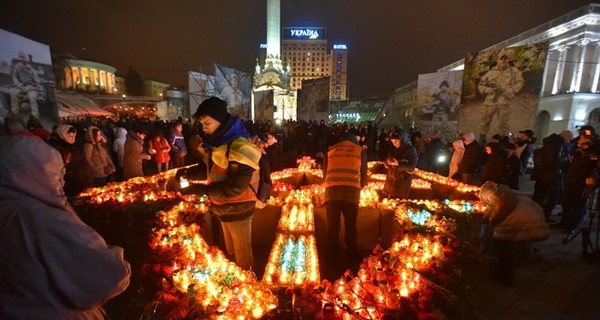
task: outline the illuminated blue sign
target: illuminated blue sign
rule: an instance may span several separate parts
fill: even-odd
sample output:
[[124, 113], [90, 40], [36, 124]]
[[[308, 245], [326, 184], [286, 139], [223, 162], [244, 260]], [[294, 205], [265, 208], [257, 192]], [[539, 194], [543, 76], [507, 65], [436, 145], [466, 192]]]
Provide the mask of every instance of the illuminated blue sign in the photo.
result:
[[334, 44], [333, 47], [334, 50], [346, 50], [348, 49], [346, 44]]
[[267, 49], [267, 44], [265, 43], [261, 43], [259, 46], [260, 49]]
[[327, 28], [284, 28], [284, 38], [287, 39], [308, 40], [327, 39]]

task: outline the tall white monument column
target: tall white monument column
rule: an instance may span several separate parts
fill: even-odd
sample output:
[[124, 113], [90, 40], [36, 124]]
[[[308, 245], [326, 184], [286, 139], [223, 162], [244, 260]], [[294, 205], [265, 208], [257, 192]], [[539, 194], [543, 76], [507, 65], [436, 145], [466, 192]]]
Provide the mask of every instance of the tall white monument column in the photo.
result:
[[281, 57], [280, 40], [281, 42], [280, 31], [280, 0], [267, 0], [267, 57], [271, 57], [280, 59]]

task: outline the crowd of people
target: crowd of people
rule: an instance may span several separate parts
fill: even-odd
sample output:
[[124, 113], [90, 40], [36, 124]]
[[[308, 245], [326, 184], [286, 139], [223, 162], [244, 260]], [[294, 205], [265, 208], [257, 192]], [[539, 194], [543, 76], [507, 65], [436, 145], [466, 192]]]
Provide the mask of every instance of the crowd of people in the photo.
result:
[[[565, 216], [559, 224], [568, 232], [575, 230], [582, 214], [582, 197], [588, 195], [595, 186], [597, 143], [597, 136], [592, 126], [581, 126], [575, 139], [569, 129], [549, 135], [540, 144], [532, 129], [521, 130], [517, 136], [494, 135], [488, 143], [478, 142], [472, 132], [459, 133], [452, 141], [444, 142], [435, 131], [425, 136], [417, 129], [405, 131], [396, 127], [386, 131], [371, 123], [357, 125], [344, 123], [327, 124], [323, 121], [286, 121], [277, 126], [270, 121], [247, 121], [242, 122], [253, 142], [260, 146], [269, 172], [282, 169], [286, 164], [281, 162], [282, 154], [291, 154], [297, 158], [310, 155], [320, 166], [326, 161], [328, 149], [348, 133], [352, 134], [371, 160], [382, 160], [388, 169], [389, 182], [383, 193], [387, 196], [408, 197], [411, 172], [416, 168], [445, 175], [465, 183], [481, 185], [489, 181], [519, 190], [524, 176], [529, 173], [535, 182], [533, 199], [543, 207], [546, 219], [551, 223], [550, 216], [556, 205], [561, 205]], [[65, 192], [68, 196], [75, 196], [85, 188], [101, 186], [111, 181], [122, 181], [133, 177], [149, 175], [199, 162], [202, 158], [198, 147], [206, 143], [207, 136], [199, 122], [193, 123], [184, 118], [173, 121], [122, 118], [116, 122], [109, 119], [83, 118], [61, 124], [48, 131], [34, 118], [25, 124], [19, 117], [7, 117], [3, 126], [4, 135], [22, 132], [38, 136], [59, 151], [66, 167]]]

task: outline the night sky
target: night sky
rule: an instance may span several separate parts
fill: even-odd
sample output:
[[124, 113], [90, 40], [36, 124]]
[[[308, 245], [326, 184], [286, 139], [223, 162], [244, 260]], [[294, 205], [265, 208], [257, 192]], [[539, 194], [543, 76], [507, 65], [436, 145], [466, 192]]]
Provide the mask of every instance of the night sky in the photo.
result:
[[[81, 59], [102, 62], [116, 67], [118, 75], [123, 76], [130, 66], [145, 79], [151, 79], [187, 87], [187, 70], [211, 72], [214, 62], [248, 72], [253, 72], [259, 52], [259, 43], [266, 43], [266, 0], [178, 0], [174, 1], [158, 0], [1, 0], [0, 5], [0, 28], [48, 45], [54, 53], [70, 53]], [[327, 27], [329, 35], [329, 45], [343, 43], [349, 47], [349, 81], [351, 97], [387, 96], [395, 89], [418, 78], [418, 74], [435, 72], [440, 68], [463, 58], [466, 53], [481, 50], [590, 3], [581, 0], [313, 0], [281, 0], [281, 27]]]

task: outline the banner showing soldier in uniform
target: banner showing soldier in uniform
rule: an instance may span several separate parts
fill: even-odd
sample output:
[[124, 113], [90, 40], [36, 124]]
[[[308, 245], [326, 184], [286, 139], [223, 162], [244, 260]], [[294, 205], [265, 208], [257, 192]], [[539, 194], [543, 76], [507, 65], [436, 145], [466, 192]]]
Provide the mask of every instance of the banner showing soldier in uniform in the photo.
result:
[[250, 98], [252, 82], [251, 74], [217, 64], [215, 64], [215, 87], [218, 93], [218, 97], [227, 102], [229, 113], [238, 116], [242, 119], [250, 119]]
[[299, 93], [298, 96], [297, 119], [307, 121], [312, 120], [318, 122], [322, 120], [328, 123], [329, 115], [329, 91], [330, 79], [328, 76], [323, 78], [307, 80], [302, 81], [302, 88]]
[[210, 76], [200, 72], [189, 71], [188, 74], [189, 98], [190, 110], [190, 114], [193, 115], [197, 109], [200, 103], [202, 103], [207, 98], [215, 95], [215, 76]]
[[518, 131], [533, 128], [548, 50], [548, 42], [531, 45], [489, 50], [471, 54], [466, 57], [463, 81], [462, 101], [459, 113], [459, 129], [464, 132], [472, 131], [482, 142], [496, 134], [507, 135]]
[[256, 91], [253, 93], [254, 97], [254, 120], [270, 121], [274, 120], [274, 100], [273, 90], [265, 90], [263, 91]]
[[49, 46], [33, 41], [13, 33], [0, 29], [0, 67], [0, 117], [4, 118], [10, 115], [15, 115], [20, 117], [26, 122], [31, 119], [37, 120], [46, 127], [50, 127], [58, 122], [58, 114], [55, 96], [55, 82]]
[[439, 137], [444, 137], [446, 141], [451, 141], [455, 138], [458, 131], [458, 107], [460, 104], [460, 98], [462, 83], [463, 71], [447, 71], [449, 72], [432, 73], [419, 75], [417, 89], [417, 107], [415, 111], [415, 127], [425, 135], [429, 135], [435, 131], [437, 131]]

